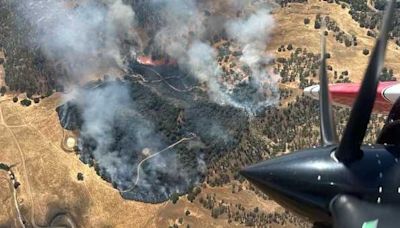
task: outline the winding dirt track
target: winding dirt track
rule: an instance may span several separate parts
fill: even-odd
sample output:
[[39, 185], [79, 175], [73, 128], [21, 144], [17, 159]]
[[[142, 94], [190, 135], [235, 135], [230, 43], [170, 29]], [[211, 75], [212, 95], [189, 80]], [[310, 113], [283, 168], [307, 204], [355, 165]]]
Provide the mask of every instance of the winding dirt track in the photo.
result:
[[379, 10], [375, 8], [372, 2], [372, 0], [367, 0], [367, 5], [370, 10], [374, 12], [379, 12]]
[[[7, 172], [8, 171], [2, 170], [6, 172], [8, 177], [7, 180], [7, 181], [9, 184], [10, 191], [12, 191], [13, 195], [14, 206], [17, 213], [18, 220], [21, 226], [21, 227], [25, 228], [25, 224], [24, 224], [20, 210], [17, 199], [17, 195], [15, 187], [14, 188], [15, 178], [11, 180], [11, 176], [14, 175], [12, 171], [11, 170]], [[1, 168], [0, 171], [2, 171]]]
[[[34, 212], [35, 204], [32, 195], [32, 191], [29, 180], [28, 175], [27, 177], [28, 170], [26, 167], [25, 160], [25, 156], [15, 135], [11, 128], [16, 126], [11, 126], [11, 127], [4, 121], [4, 117], [1, 106], [0, 104], [0, 110], [1, 122], [2, 125], [5, 126], [8, 131], [12, 136], [14, 142], [17, 147], [20, 156], [20, 160], [21, 160], [24, 172], [24, 178], [26, 182], [28, 192], [31, 203], [31, 222], [34, 228], [38, 227], [35, 222], [34, 216]], [[23, 127], [27, 125], [25, 124], [21, 125], [17, 127]], [[7, 101], [6, 99], [0, 102], [1, 105], [2, 102]], [[15, 196], [16, 198], [16, 194], [15, 192]]]
[[145, 162], [155, 157], [164, 152], [169, 150], [178, 145], [186, 141], [188, 141], [192, 140], [197, 137], [193, 132], [191, 135], [191, 137], [187, 137], [183, 138], [180, 140], [158, 152], [157, 152], [142, 160], [137, 166], [137, 173], [135, 183], [129, 188], [125, 190], [119, 191], [122, 193], [131, 191], [138, 183], [140, 179], [140, 173], [141, 167], [143, 164]]
[[[24, 177], [26, 184], [31, 205], [31, 213], [30, 211], [31, 216], [30, 221], [33, 227], [38, 228], [47, 228], [47, 226], [41, 226], [37, 225], [34, 217], [35, 213], [35, 202], [32, 195], [32, 190], [27, 173], [30, 171], [27, 169], [25, 161], [26, 161], [25, 155], [19, 143], [15, 134], [12, 130], [12, 128], [29, 127], [33, 128], [32, 124], [27, 124], [23, 120], [24, 124], [18, 125], [8, 125], [5, 121], [1, 105], [1, 103], [6, 101], [10, 101], [10, 99], [0, 100], [0, 125], [4, 125], [12, 137], [14, 142], [17, 147], [23, 169]], [[67, 215], [59, 215], [52, 219], [51, 224], [52, 222], [51, 228], [60, 227], [66, 227], [57, 225], [57, 221], [63, 221], [68, 224], [73, 228], [76, 227], [73, 222], [71, 218]], [[17, 198], [17, 192], [14, 187], [14, 183], [10, 178], [10, 187], [13, 191], [14, 202], [18, 216], [18, 220], [21, 222], [21, 227], [25, 228], [26, 227], [23, 221], [20, 211]], [[36, 129], [36, 130], [41, 133], [41, 132]]]
[[148, 81], [141, 76], [140, 75], [141, 81], [142, 79], [144, 83], [154, 83], [163, 82], [169, 87], [175, 91], [177, 92], [184, 93], [190, 92], [194, 90], [195, 89], [200, 89], [201, 91], [201, 87], [197, 86], [195, 86], [188, 88], [183, 89], [185, 90], [179, 89], [170, 84], [167, 80], [168, 79], [174, 78], [176, 77], [171, 77], [165, 78], [159, 73], [153, 69], [149, 67], [143, 66], [141, 66], [145, 69], [153, 73], [158, 77], [161, 79], [154, 81]]

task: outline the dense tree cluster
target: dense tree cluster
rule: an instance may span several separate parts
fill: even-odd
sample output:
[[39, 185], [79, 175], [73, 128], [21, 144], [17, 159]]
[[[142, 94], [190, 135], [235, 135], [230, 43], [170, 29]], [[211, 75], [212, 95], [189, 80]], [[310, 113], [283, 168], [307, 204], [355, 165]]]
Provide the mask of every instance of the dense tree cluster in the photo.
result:
[[306, 48], [302, 49], [303, 48], [297, 48], [291, 52], [290, 57], [286, 59], [281, 57], [276, 59], [277, 63], [274, 72], [280, 74], [282, 83], [295, 82], [299, 82], [299, 87], [304, 88], [309, 85], [313, 84], [313, 80], [317, 77], [319, 66], [319, 59], [320, 59], [319, 55], [315, 55], [307, 50]]
[[317, 19], [315, 20], [324, 20], [325, 22], [326, 28], [330, 31], [334, 32], [334, 34], [336, 41], [343, 44], [347, 47], [353, 46], [357, 46], [358, 45], [357, 41], [357, 37], [353, 35], [348, 34], [342, 30], [341, 29], [338, 25], [336, 21], [330, 17], [329, 16], [325, 16], [324, 19], [321, 19], [321, 16], [317, 15]]
[[387, 69], [389, 68], [384, 67], [381, 74], [379, 78], [380, 81], [395, 81], [397, 80], [395, 76], [394, 78], [394, 73], [392, 69]]
[[[289, 58], [278, 57], [276, 61], [277, 63], [275, 67], [274, 71], [281, 76], [281, 83], [288, 83], [295, 82], [299, 83], [299, 88], [304, 88], [310, 85], [313, 85], [317, 79], [320, 63], [319, 65], [320, 56], [308, 51], [306, 48], [297, 48], [291, 52]], [[335, 71], [331, 65], [328, 65], [327, 68], [329, 72], [334, 71], [334, 76], [335, 82], [350, 82], [349, 77], [349, 71], [344, 71], [339, 75], [337, 71]], [[285, 50], [283, 45], [277, 50], [280, 51]], [[332, 57], [328, 52], [326, 58]]]
[[[364, 0], [323, 0], [329, 3], [335, 3], [340, 5], [344, 9], [350, 7], [349, 13], [355, 21], [359, 23], [360, 27], [369, 29], [377, 31], [378, 30], [382, 20], [384, 7], [386, 6], [387, 2], [386, 0], [372, 0], [372, 6], [368, 6], [368, 1]], [[393, 28], [389, 36], [400, 46], [400, 11], [398, 9], [394, 18], [393, 24]], [[320, 29], [322, 24], [322, 20], [316, 20], [314, 26], [316, 29]], [[288, 6], [288, 2], [289, 3], [294, 1], [281, 1], [281, 7]], [[351, 43], [344, 40], [344, 44], [352, 46], [349, 44]], [[400, 3], [397, 1], [397, 9], [400, 8]], [[302, 2], [306, 3], [308, 1], [295, 1], [298, 2]], [[373, 36], [371, 32], [367, 34]]]
[[[310, 85], [315, 84], [318, 78], [318, 74], [320, 63], [320, 56], [308, 51], [306, 48], [297, 48], [290, 53], [290, 57], [286, 58], [282, 57], [278, 57], [276, 60], [276, 64], [274, 70], [275, 73], [281, 75], [281, 83], [290, 83], [294, 82], [298, 83], [300, 89], [302, 89]], [[350, 82], [350, 78], [349, 71], [345, 71], [339, 72], [333, 69], [333, 66], [327, 65], [328, 72], [333, 72], [334, 83]], [[286, 51], [285, 46], [283, 45], [278, 48], [278, 52]], [[327, 52], [326, 57], [327, 59], [331, 58], [331, 54]]]
[[276, 212], [268, 213], [259, 209], [258, 207], [250, 208], [246, 208], [241, 204], [234, 204], [227, 202], [218, 199], [215, 194], [207, 194], [199, 198], [199, 202], [203, 205], [202, 206], [210, 211], [210, 216], [216, 219], [219, 218], [225, 218], [229, 224], [241, 224], [246, 226], [257, 227], [264, 227], [268, 225], [282, 225], [282, 226], [290, 224], [294, 225], [297, 227], [308, 227], [309, 225], [302, 220], [292, 214], [288, 211]]
[[[387, 1], [381, 0], [374, 0], [373, 5], [377, 10], [370, 9], [368, 5], [368, 1], [362, 0], [342, 0], [351, 6], [349, 12], [354, 20], [358, 22], [362, 28], [367, 28], [371, 30], [375, 30], [379, 29], [383, 16], [383, 10], [385, 6]], [[393, 28], [389, 36], [394, 39], [399, 46], [400, 44], [400, 11], [396, 9], [396, 15], [393, 22]], [[397, 8], [400, 8], [400, 3], [397, 3]], [[340, 1], [335, 1], [338, 2]]]

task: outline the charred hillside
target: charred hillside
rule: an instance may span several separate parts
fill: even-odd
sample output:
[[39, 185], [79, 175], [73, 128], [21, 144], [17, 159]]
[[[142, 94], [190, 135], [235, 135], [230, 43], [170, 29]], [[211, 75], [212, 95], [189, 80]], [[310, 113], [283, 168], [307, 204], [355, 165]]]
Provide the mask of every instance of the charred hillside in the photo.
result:
[[[94, 167], [97, 173], [119, 190], [124, 198], [154, 203], [165, 201], [174, 193], [183, 194], [187, 192], [204, 179], [209, 162], [218, 158], [234, 149], [249, 130], [247, 114], [242, 110], [228, 106], [222, 106], [208, 101], [207, 95], [199, 92], [176, 92], [164, 83], [153, 85], [133, 77], [126, 76], [124, 80], [106, 81], [82, 89], [78, 97], [57, 108], [61, 124], [65, 128], [69, 130], [80, 130], [80, 146], [77, 152], [83, 162]], [[115, 93], [121, 90], [127, 90], [124, 94], [118, 97], [119, 101], [112, 105], [108, 104], [103, 107], [118, 113], [111, 118], [106, 120], [94, 113], [88, 113], [88, 102], [93, 101], [88, 97], [110, 92]], [[91, 121], [97, 122], [100, 133], [91, 129]], [[180, 141], [176, 146], [165, 149]]]
[[[275, 105], [279, 99], [278, 76], [272, 72], [273, 57], [265, 52], [274, 24], [269, 5], [263, 1], [212, 1], [208, 0], [148, 1], [97, 0], [73, 1], [30, 0], [14, 2], [4, 0], [3, 15], [6, 22], [1, 29], [9, 29], [4, 36], [6, 59], [6, 82], [13, 91], [44, 94], [57, 88], [62, 89], [58, 82], [72, 91], [63, 95], [64, 104], [57, 108], [61, 124], [66, 129], [79, 133], [77, 152], [81, 160], [94, 168], [98, 174], [120, 191], [124, 198], [156, 203], [164, 201], [173, 195], [186, 193], [209, 176], [214, 165], [227, 154], [241, 150], [243, 145], [259, 141], [250, 134], [249, 117], [262, 113], [267, 107]], [[101, 80], [95, 81], [103, 75], [110, 75]]]

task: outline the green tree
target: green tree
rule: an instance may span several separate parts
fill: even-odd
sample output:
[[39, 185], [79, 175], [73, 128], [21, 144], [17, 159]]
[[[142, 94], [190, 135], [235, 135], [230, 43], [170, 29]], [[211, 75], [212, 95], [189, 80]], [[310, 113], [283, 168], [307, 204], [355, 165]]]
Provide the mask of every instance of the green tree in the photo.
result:
[[4, 86], [3, 85], [0, 89], [0, 93], [2, 97], [7, 91], [7, 88]]
[[31, 100], [27, 99], [22, 100], [20, 103], [22, 103], [20, 104], [27, 107], [31, 105], [32, 101], [31, 103]]
[[171, 194], [170, 199], [173, 204], [177, 204], [176, 203], [179, 199], [179, 195], [175, 192]]
[[191, 193], [188, 193], [187, 198], [190, 202], [193, 202], [194, 201], [196, 197], [194, 193], [193, 192], [189, 192]]
[[321, 28], [321, 24], [319, 20], [316, 20], [315, 23], [314, 28], [316, 29], [320, 29]]

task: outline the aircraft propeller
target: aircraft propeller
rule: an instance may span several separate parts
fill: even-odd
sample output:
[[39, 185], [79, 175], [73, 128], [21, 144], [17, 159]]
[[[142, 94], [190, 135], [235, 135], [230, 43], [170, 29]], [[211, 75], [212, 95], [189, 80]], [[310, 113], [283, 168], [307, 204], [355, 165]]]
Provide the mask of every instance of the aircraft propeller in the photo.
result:
[[297, 213], [309, 218], [313, 222], [315, 227], [349, 227], [372, 228], [397, 227], [400, 222], [400, 163], [400, 142], [399, 138], [400, 132], [400, 99], [396, 102], [377, 141], [377, 145], [362, 145], [375, 101], [379, 80], [379, 76], [382, 70], [392, 22], [394, 20], [395, 0], [388, 1], [380, 33], [378, 38], [356, 100], [351, 111], [350, 117], [340, 141], [338, 140], [331, 103], [326, 66], [326, 40], [322, 35], [321, 48], [320, 89], [320, 121], [321, 147], [306, 149], [262, 162], [243, 169], [240, 173], [261, 190], [282, 205]]

